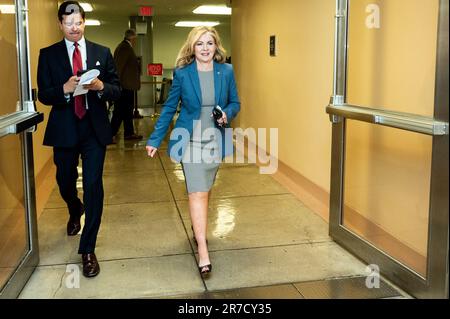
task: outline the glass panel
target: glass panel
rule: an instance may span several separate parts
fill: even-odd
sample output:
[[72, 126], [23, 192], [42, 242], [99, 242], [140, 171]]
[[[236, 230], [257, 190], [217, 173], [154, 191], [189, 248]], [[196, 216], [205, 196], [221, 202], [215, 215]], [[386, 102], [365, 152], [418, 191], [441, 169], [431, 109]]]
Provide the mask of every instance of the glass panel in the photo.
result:
[[427, 116], [434, 116], [434, 96], [439, 0], [352, 0], [350, 5], [349, 22], [348, 103], [370, 107], [388, 109], [394, 111], [404, 112]]
[[19, 95], [17, 59], [16, 38], [16, 18], [15, 14], [14, 1], [10, 0], [2, 0], [0, 6], [0, 84], [0, 117], [7, 114], [17, 111], [17, 103], [20, 99]]
[[395, 129], [354, 121], [347, 121], [347, 130], [343, 220], [343, 225], [347, 228], [422, 276], [426, 278], [430, 189], [431, 171], [432, 137]]
[[29, 250], [28, 236], [25, 217], [26, 213], [24, 195], [22, 156], [20, 135], [9, 135], [0, 139], [0, 244], [0, 289], [4, 286], [19, 264]]

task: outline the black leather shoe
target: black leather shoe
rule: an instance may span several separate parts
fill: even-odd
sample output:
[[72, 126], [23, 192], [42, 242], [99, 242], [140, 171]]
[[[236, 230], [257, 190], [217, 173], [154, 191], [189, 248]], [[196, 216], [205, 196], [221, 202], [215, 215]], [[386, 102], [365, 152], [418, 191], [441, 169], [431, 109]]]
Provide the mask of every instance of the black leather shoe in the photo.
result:
[[130, 134], [132, 135], [124, 136], [125, 141], [126, 140], [140, 140], [144, 137], [142, 135], [134, 134]]
[[90, 253], [86, 254], [82, 254], [83, 270], [83, 275], [86, 277], [94, 277], [98, 275], [100, 271], [99, 263], [98, 262], [95, 254], [93, 253]]
[[67, 224], [67, 235], [70, 236], [74, 236], [78, 234], [78, 233], [81, 229], [81, 224], [80, 219], [84, 212], [84, 206], [85, 205], [81, 204], [80, 215], [78, 216], [70, 216], [69, 220]]

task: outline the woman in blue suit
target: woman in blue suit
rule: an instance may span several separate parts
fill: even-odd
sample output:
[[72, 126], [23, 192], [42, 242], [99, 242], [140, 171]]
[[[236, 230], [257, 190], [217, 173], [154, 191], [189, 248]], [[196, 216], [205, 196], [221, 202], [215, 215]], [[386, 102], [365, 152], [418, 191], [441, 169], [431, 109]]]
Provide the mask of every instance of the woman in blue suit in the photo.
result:
[[[148, 140], [146, 149], [150, 157], [154, 157], [165, 135], [181, 100], [181, 109], [180, 113], [170, 137], [168, 152], [173, 161], [181, 162], [188, 192], [190, 214], [195, 240], [198, 246], [199, 259], [198, 264], [200, 273], [204, 277], [208, 276], [212, 269], [208, 251], [206, 237], [209, 194], [215, 179], [220, 163], [224, 157], [233, 154], [232, 134], [230, 129], [225, 129], [240, 110], [240, 105], [232, 66], [225, 63], [226, 57], [219, 35], [214, 28], [206, 27], [196, 27], [190, 33], [178, 56], [171, 90], [153, 132]], [[222, 111], [222, 116], [214, 119], [212, 112], [215, 107]]]

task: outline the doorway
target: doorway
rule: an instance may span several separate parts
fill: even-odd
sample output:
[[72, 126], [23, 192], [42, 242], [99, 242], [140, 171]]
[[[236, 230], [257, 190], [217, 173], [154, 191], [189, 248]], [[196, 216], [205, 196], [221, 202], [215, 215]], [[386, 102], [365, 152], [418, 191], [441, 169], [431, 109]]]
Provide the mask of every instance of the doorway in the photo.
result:
[[[337, 0], [336, 5], [336, 23], [334, 92], [327, 111], [333, 124], [330, 211], [330, 234], [338, 243], [372, 266], [373, 274], [384, 276], [412, 295], [419, 298], [448, 298], [448, 201], [448, 96], [448, 0], [399, 2], [379, 1], [375, 4], [364, 1]], [[400, 13], [407, 6], [410, 10]]]
[[0, 92], [0, 189], [0, 298], [13, 298], [17, 297], [38, 263], [38, 254], [34, 180], [32, 136], [37, 124], [43, 120], [43, 115], [35, 111], [30, 79], [28, 49], [27, 0], [8, 0], [0, 9], [0, 77], [2, 85]]

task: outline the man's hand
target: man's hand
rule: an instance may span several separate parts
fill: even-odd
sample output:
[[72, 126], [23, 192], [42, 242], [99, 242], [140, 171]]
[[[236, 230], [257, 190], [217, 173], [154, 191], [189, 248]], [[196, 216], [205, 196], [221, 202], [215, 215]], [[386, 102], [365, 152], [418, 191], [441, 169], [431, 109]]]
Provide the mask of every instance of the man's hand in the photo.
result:
[[69, 94], [74, 92], [76, 87], [77, 86], [79, 81], [79, 77], [75, 76], [71, 76], [68, 81], [64, 84], [63, 88], [64, 92], [64, 94]]
[[94, 91], [102, 91], [104, 88], [104, 83], [100, 80], [97, 78], [95, 78], [91, 83], [87, 85], [83, 85], [83, 88], [86, 89]]

